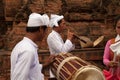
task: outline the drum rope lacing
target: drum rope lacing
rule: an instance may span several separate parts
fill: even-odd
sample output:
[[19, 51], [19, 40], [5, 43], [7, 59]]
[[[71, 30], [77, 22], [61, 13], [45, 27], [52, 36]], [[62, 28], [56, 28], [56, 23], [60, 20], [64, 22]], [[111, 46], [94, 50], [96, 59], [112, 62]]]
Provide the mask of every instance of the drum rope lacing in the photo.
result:
[[[70, 56], [72, 57], [68, 57], [60, 63], [57, 69], [57, 76], [58, 80], [60, 80], [60, 76], [58, 76], [60, 72], [61, 67], [67, 62], [74, 59], [80, 60], [81, 59], [75, 56]], [[83, 66], [82, 64], [81, 66]]]

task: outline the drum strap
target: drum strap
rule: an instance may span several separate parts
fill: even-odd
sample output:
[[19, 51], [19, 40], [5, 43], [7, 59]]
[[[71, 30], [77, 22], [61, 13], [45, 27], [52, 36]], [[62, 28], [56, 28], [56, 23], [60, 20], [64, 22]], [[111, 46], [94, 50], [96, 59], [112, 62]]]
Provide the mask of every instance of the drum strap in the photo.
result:
[[[113, 60], [113, 58], [114, 54], [112, 50], [110, 50], [110, 59]], [[110, 45], [115, 43], [115, 38], [111, 39], [110, 42], [111, 44]]]

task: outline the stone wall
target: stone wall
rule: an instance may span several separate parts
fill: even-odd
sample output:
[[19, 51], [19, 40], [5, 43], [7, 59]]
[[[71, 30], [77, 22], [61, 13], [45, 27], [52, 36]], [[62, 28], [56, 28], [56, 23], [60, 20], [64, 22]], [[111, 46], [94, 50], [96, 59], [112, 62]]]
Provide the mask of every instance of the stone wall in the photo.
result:
[[[105, 36], [103, 42], [100, 47], [104, 47], [105, 44], [107, 40], [115, 36], [115, 31], [113, 27], [114, 23], [114, 17], [116, 17], [120, 12], [120, 6], [118, 1], [116, 0], [115, 1], [109, 0], [83, 0], [60, 0], [2, 0], [2, 4], [0, 7], [3, 10], [1, 11], [2, 15], [1, 16], [3, 17], [0, 22], [2, 24], [0, 27], [0, 36], [3, 41], [0, 42], [0, 48], [3, 49], [7, 50], [11, 50], [13, 47], [24, 35], [23, 35], [25, 31], [23, 31], [26, 26], [27, 25], [21, 25], [21, 23], [26, 24], [28, 17], [31, 12], [45, 13], [49, 15], [52, 13], [55, 14], [62, 14], [64, 15], [67, 22], [67, 26], [78, 35], [81, 36], [85, 36], [89, 38], [93, 41], [95, 40], [102, 35]], [[46, 40], [42, 40], [44, 41], [39, 43], [40, 44], [44, 42], [42, 49], [47, 49], [47, 47]], [[65, 31], [63, 34], [64, 39], [64, 41], [66, 37]], [[76, 48], [80, 48], [80, 45], [76, 45]], [[77, 44], [79, 44], [79, 41], [76, 41]], [[13, 32], [17, 30], [17, 33], [15, 32]], [[13, 45], [10, 44], [12, 43]], [[111, 32], [112, 30], [112, 34]], [[9, 31], [9, 35], [8, 33]], [[13, 34], [15, 33], [15, 35]], [[23, 27], [20, 27], [21, 26]]]

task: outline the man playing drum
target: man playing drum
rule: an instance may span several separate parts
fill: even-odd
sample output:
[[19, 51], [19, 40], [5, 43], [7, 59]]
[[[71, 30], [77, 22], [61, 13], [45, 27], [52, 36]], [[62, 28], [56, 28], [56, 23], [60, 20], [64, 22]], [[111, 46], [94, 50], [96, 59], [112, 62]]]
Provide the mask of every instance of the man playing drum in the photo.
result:
[[[50, 25], [48, 26], [52, 27], [53, 30], [52, 31], [48, 36], [47, 41], [49, 47], [50, 53], [51, 54], [58, 54], [62, 52], [65, 53], [69, 52], [75, 48], [74, 43], [73, 45], [72, 41], [74, 37], [73, 38], [74, 34], [72, 32], [68, 31], [67, 36], [67, 40], [64, 42], [60, 34], [65, 28], [66, 30], [65, 19], [64, 21], [64, 16], [60, 15], [59, 17], [59, 15], [51, 14]], [[53, 78], [55, 78], [51, 71], [50, 72], [50, 76], [51, 80]]]

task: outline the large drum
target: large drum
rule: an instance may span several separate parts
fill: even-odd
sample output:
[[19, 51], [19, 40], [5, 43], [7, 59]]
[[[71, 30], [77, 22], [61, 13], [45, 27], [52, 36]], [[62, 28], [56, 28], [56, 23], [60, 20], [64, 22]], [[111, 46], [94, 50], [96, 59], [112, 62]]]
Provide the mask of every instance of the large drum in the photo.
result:
[[60, 53], [60, 54], [56, 56], [55, 61], [52, 66], [51, 69], [54, 75], [56, 76], [57, 80], [105, 80], [104, 76], [103, 75], [101, 70], [97, 67], [93, 65], [92, 65], [89, 63], [85, 61], [78, 57], [71, 55], [73, 54], [68, 53], [64, 54], [65, 53]]

